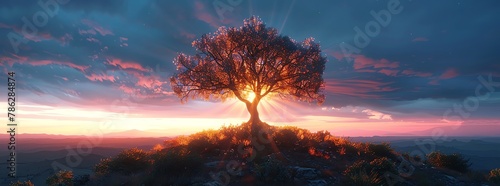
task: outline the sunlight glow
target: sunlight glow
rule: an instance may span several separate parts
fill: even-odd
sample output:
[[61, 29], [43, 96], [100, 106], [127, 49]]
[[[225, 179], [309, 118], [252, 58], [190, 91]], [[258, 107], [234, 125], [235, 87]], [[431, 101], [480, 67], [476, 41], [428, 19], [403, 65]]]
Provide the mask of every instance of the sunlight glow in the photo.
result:
[[247, 96], [249, 101], [253, 101], [255, 97], [255, 93], [253, 92], [249, 92]]

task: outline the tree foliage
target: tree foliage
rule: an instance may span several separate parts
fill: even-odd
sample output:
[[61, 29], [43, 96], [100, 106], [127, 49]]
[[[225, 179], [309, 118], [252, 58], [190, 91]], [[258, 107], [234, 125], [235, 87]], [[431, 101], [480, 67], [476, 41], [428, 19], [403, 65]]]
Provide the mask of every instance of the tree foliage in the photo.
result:
[[[174, 61], [177, 68], [178, 73], [170, 78], [172, 89], [184, 102], [190, 99], [201, 98], [207, 100], [224, 100], [235, 97], [246, 104], [248, 110], [254, 119], [258, 121], [257, 105], [262, 98], [271, 94], [276, 94], [285, 98], [293, 98], [303, 101], [322, 103], [326, 97], [320, 92], [325, 83], [322, 77], [327, 59], [321, 55], [320, 45], [312, 38], [308, 38], [299, 43], [287, 36], [280, 35], [276, 29], [268, 27], [256, 16], [245, 20], [243, 26], [239, 28], [232, 28], [220, 27], [214, 34], [206, 34], [191, 44], [199, 52], [195, 55], [179, 54]], [[250, 96], [252, 92], [254, 96]]]

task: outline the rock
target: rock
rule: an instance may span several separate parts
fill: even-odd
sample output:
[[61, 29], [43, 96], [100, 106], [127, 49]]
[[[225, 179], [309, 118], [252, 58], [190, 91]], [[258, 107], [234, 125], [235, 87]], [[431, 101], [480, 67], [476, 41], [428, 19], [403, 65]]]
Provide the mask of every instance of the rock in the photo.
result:
[[300, 179], [307, 180], [314, 179], [318, 177], [320, 173], [321, 172], [316, 169], [312, 168], [297, 167], [294, 167], [296, 173], [295, 177], [299, 178]]
[[309, 180], [308, 182], [308, 186], [323, 186], [327, 185], [327, 182], [324, 180]]

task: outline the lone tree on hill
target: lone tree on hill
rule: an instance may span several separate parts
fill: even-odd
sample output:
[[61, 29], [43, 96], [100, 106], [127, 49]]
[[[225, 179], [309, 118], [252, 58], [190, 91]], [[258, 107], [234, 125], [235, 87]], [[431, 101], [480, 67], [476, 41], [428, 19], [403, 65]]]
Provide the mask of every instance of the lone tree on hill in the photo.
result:
[[206, 34], [191, 44], [197, 49], [198, 54], [192, 56], [181, 53], [174, 60], [178, 72], [169, 79], [173, 90], [183, 102], [196, 98], [219, 100], [224, 100], [235, 97], [244, 103], [251, 116], [248, 122], [254, 131], [261, 123], [257, 107], [262, 98], [271, 94], [276, 94], [284, 98], [294, 98], [298, 100], [312, 102], [317, 101], [320, 105], [326, 97], [320, 92], [325, 83], [322, 77], [325, 68], [326, 58], [322, 56], [319, 44], [314, 42], [314, 38], [308, 38], [299, 43], [287, 36], [280, 35], [276, 29], [267, 27], [259, 18], [254, 16], [244, 21], [244, 26], [237, 28], [230, 28], [220, 27], [214, 34]]

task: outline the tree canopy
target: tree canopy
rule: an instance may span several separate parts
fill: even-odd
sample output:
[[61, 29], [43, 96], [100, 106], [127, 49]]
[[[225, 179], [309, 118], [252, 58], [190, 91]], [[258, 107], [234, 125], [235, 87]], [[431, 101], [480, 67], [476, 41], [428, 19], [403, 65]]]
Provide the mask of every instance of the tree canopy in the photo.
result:
[[268, 27], [258, 18], [254, 16], [245, 20], [243, 26], [239, 28], [232, 28], [221, 27], [214, 33], [204, 35], [192, 43], [193, 47], [197, 49], [198, 53], [194, 55], [180, 54], [173, 60], [178, 72], [170, 78], [172, 89], [180, 98], [182, 102], [197, 98], [217, 100], [224, 100], [235, 97], [246, 104], [248, 110], [251, 115], [251, 122], [260, 122], [256, 106], [263, 97], [274, 94], [284, 98], [290, 98], [303, 101], [323, 103], [325, 98], [321, 91], [324, 86], [323, 73], [325, 68], [326, 58], [321, 55], [320, 45], [311, 38], [306, 39], [300, 43], [286, 36], [280, 35], [276, 29]]

